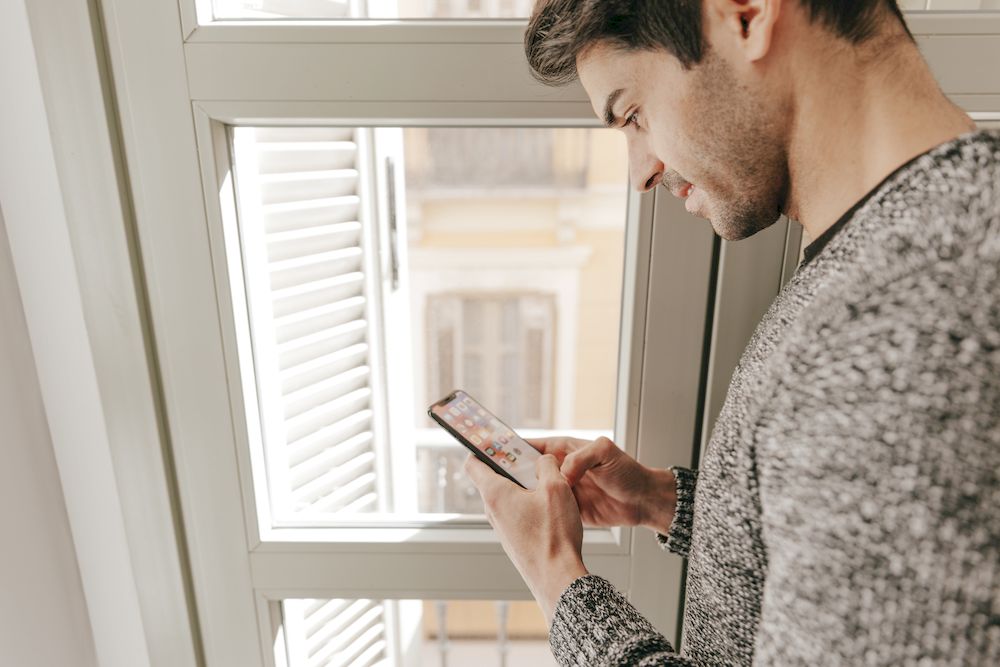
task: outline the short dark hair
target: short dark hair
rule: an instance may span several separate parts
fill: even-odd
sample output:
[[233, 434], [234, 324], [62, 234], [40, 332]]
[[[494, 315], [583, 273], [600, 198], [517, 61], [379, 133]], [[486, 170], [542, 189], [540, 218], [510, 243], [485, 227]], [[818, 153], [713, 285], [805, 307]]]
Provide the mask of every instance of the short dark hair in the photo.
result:
[[[626, 50], [664, 50], [676, 57], [686, 69], [701, 61], [706, 49], [702, 26], [702, 0], [538, 0], [525, 33], [525, 51], [534, 76], [544, 83], [557, 86], [577, 79], [576, 59], [585, 50], [599, 41]], [[798, 0], [808, 11], [811, 20], [823, 25], [853, 44], [863, 43], [877, 32], [885, 9], [906, 26], [896, 0]]]

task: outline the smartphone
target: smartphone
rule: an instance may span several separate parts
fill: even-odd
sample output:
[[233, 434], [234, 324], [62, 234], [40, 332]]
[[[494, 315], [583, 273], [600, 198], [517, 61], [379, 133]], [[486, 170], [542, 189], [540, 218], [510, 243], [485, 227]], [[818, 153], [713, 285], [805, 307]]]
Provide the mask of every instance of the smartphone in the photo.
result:
[[534, 489], [537, 483], [536, 464], [541, 455], [509, 427], [470, 396], [464, 390], [455, 390], [428, 408], [428, 415], [472, 452], [478, 458], [498, 473], [510, 479], [525, 489]]

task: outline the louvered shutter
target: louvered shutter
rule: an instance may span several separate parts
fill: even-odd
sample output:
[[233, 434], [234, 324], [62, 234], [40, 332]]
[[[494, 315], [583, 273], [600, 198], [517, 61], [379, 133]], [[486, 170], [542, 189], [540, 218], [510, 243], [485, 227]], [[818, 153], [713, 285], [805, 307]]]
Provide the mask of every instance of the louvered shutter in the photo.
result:
[[455, 388], [467, 387], [462, 380], [461, 366], [457, 357], [457, 351], [461, 343], [459, 323], [461, 315], [461, 305], [458, 299], [436, 295], [428, 299], [427, 314], [427, 338], [429, 342], [428, 358], [429, 380], [429, 396], [436, 400]]
[[336, 666], [367, 667], [389, 665], [391, 648], [387, 639], [387, 606], [384, 602], [365, 599], [293, 599], [283, 602], [283, 621], [288, 657], [288, 667], [332, 667]]
[[554, 297], [542, 294], [488, 295], [437, 294], [430, 298], [428, 304], [428, 325], [429, 357], [432, 361], [429, 388], [432, 396], [442, 396], [449, 390], [461, 387], [514, 425], [529, 428], [551, 428], [553, 420], [555, 313]]
[[366, 293], [366, 271], [375, 271], [375, 263], [366, 257], [365, 224], [371, 224], [371, 195], [363, 177], [366, 131], [337, 128], [235, 128], [233, 134], [241, 236], [269, 490], [275, 520], [379, 511], [379, 479], [375, 443], [375, 408], [370, 355], [379, 334], [371, 324], [370, 295]]
[[520, 337], [522, 390], [521, 395], [524, 424], [539, 428], [550, 428], [554, 426], [553, 411], [554, 389], [553, 385], [555, 358], [554, 348], [556, 321], [554, 297], [544, 295], [530, 295], [521, 299], [519, 305], [520, 327], [518, 333]]

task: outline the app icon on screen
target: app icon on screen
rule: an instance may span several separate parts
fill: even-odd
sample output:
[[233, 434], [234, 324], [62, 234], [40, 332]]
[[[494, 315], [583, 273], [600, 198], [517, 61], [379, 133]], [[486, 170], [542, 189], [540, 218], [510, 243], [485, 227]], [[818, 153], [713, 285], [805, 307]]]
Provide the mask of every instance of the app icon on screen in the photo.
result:
[[490, 456], [493, 456], [496, 452], [492, 447], [488, 447], [485, 449], [485, 453]]

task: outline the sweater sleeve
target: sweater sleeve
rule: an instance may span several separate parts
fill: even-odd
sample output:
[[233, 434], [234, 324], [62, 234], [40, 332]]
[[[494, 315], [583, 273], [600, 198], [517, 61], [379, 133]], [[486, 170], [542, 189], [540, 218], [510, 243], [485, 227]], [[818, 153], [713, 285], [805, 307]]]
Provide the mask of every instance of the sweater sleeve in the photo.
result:
[[677, 486], [676, 493], [676, 505], [673, 519], [669, 528], [667, 534], [657, 533], [657, 540], [662, 547], [682, 557], [687, 558], [689, 553], [694, 513], [694, 496], [697, 479], [697, 471], [678, 467], [671, 467], [670, 471], [674, 474]]
[[557, 605], [549, 635], [551, 649], [559, 665], [586, 667], [639, 666], [692, 666], [696, 664], [674, 652], [669, 642], [606, 580], [596, 575], [587, 575], [576, 580], [562, 594]]

